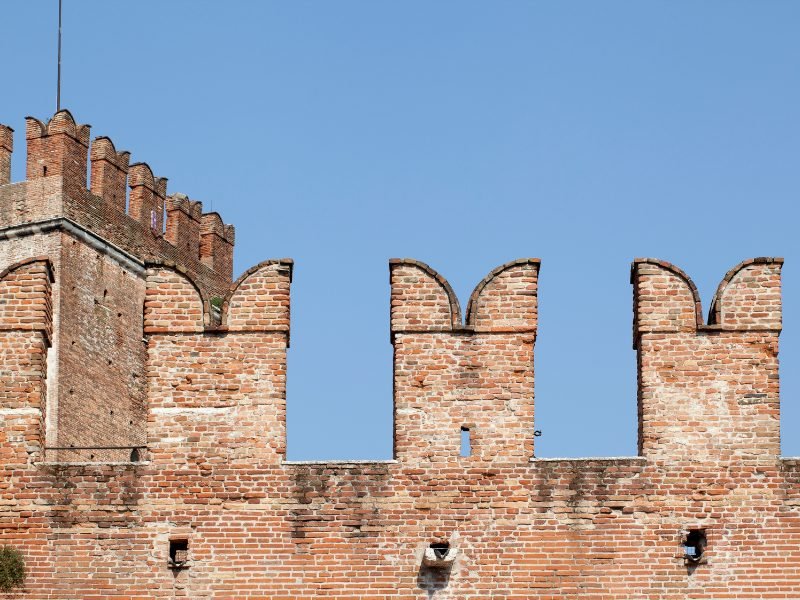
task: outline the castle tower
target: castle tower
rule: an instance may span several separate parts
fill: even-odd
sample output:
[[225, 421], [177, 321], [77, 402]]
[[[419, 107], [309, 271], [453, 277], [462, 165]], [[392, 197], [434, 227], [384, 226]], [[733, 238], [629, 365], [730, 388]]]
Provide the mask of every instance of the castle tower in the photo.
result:
[[[129, 460], [135, 448], [146, 445], [146, 395], [147, 381], [143, 315], [148, 267], [165, 264], [190, 276], [205, 299], [225, 296], [231, 284], [234, 231], [215, 213], [202, 215], [202, 205], [183, 196], [167, 197], [167, 179], [155, 177], [147, 163], [130, 164], [130, 153], [117, 151], [111, 139], [101, 136], [90, 143], [90, 126], [76, 123], [69, 111], [61, 110], [45, 123], [28, 116], [26, 124], [27, 156], [26, 181], [9, 184], [13, 130], [0, 125], [0, 269], [8, 279], [27, 272], [29, 291], [7, 298], [8, 305], [47, 293], [47, 309], [34, 314], [43, 347], [39, 368], [26, 370], [30, 388], [41, 389], [45, 399], [39, 406], [43, 443], [51, 449], [45, 458], [37, 447], [34, 458], [60, 461]], [[33, 316], [16, 326], [33, 328]], [[5, 331], [16, 331], [14, 323], [7, 322]], [[30, 272], [35, 264], [39, 280]], [[0, 285], [12, 285], [3, 278]]]

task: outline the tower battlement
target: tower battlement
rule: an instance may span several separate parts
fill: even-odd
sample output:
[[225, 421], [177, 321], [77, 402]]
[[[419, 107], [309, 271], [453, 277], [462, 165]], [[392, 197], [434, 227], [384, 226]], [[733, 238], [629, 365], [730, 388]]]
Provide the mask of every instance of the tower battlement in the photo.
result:
[[539, 323], [540, 259], [523, 258], [498, 266], [477, 284], [464, 311], [446, 278], [413, 258], [389, 260], [390, 340], [393, 346], [394, 455], [390, 461], [286, 461], [286, 408], [293, 262], [289, 259], [264, 260], [231, 281], [234, 228], [187, 196], [167, 193], [167, 182], [104, 136], [89, 142], [89, 129], [61, 110], [47, 123], [28, 118], [28, 180], [8, 184], [14, 132], [0, 125], [0, 487], [0, 544], [16, 546], [25, 557], [29, 578], [17, 597], [40, 600], [97, 598], [288, 599], [302, 598], [443, 600], [455, 598], [800, 598], [800, 460], [780, 457], [779, 337], [782, 329], [781, 258], [746, 259], [723, 276], [705, 321], [697, 288], [679, 267], [657, 259], [633, 260], [633, 344], [637, 367], [638, 455], [623, 458], [545, 459], [535, 457], [534, 353]]
[[[232, 278], [235, 236], [233, 226], [224, 224], [217, 213], [196, 214], [198, 203], [193, 212], [175, 211], [176, 203], [167, 201], [167, 178], [155, 176], [150, 166], [143, 162], [130, 163], [130, 152], [117, 150], [111, 138], [102, 135], [90, 142], [90, 125], [78, 124], [68, 110], [61, 110], [46, 122], [27, 116], [25, 137], [27, 142], [26, 181], [0, 192], [0, 227], [18, 226], [62, 217], [69, 219], [129, 254], [142, 264], [162, 261], [181, 265], [191, 272], [200, 285], [220, 295], [226, 291]], [[0, 125], [0, 185], [9, 183], [13, 140], [13, 129]], [[201, 223], [199, 228], [194, 227], [193, 221]], [[175, 222], [168, 222], [171, 213]]]

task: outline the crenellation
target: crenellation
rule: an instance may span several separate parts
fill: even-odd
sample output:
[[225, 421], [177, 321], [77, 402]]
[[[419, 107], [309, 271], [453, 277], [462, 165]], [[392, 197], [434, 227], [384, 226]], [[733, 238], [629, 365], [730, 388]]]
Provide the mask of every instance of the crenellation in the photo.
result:
[[186, 275], [168, 267], [153, 266], [148, 270], [144, 306], [144, 334], [158, 333], [203, 332], [205, 320], [204, 302], [200, 290]]
[[733, 460], [773, 460], [780, 452], [778, 367], [778, 338], [781, 327], [780, 273], [783, 260], [779, 258], [760, 258], [745, 261], [727, 273], [717, 291], [706, 326], [700, 319], [702, 312], [697, 288], [687, 275], [672, 265], [651, 259], [637, 259], [633, 265], [635, 347], [638, 353], [639, 379], [640, 451], [643, 455], [675, 459], [703, 455], [726, 463]]
[[662, 332], [695, 331], [703, 325], [702, 314], [699, 293], [695, 285], [687, 275], [677, 267], [667, 262], [654, 259], [635, 259], [631, 268], [631, 282], [634, 287], [634, 342], [642, 332]]
[[[139, 162], [131, 163], [128, 151], [118, 151], [110, 138], [101, 135], [89, 145], [89, 126], [77, 124], [69, 111], [61, 110], [46, 123], [29, 116], [26, 123], [26, 136], [28, 140], [28, 176], [25, 182], [4, 186], [0, 193], [0, 226], [9, 227], [66, 219], [100, 237], [142, 263], [165, 262], [182, 265], [211, 297], [222, 297], [227, 293], [232, 277], [235, 232], [233, 226], [224, 224], [218, 215], [209, 217], [203, 226], [202, 205], [189, 200], [185, 202], [167, 201], [167, 179], [155, 177], [149, 165]], [[10, 171], [12, 137], [10, 129], [0, 125], [0, 168]], [[87, 189], [87, 172], [90, 164], [91, 170]], [[131, 193], [126, 201], [128, 185]]]
[[185, 194], [175, 194], [167, 197], [166, 206], [167, 221], [166, 226], [165, 239], [174, 246], [179, 247], [192, 256], [200, 257], [200, 239], [202, 208], [202, 203], [190, 200]]
[[27, 163], [27, 180], [33, 180], [39, 178], [53, 176], [61, 176], [68, 191], [74, 193], [87, 188], [88, 153], [89, 145], [90, 125], [77, 124], [68, 110], [60, 110], [46, 124], [33, 117], [26, 117]]
[[10, 183], [11, 179], [11, 159], [13, 151], [13, 136], [14, 130], [10, 127], [0, 124], [0, 185], [4, 185]]
[[781, 293], [781, 280], [780, 275], [783, 262], [783, 258], [766, 258], [762, 257], [744, 261], [729, 271], [722, 280], [714, 296], [709, 313], [709, 325], [719, 325], [722, 329], [729, 330], [763, 329], [767, 330], [780, 331], [782, 326]]
[[539, 259], [520, 259], [495, 269], [477, 285], [469, 303], [466, 325], [462, 324], [460, 305], [448, 282], [426, 264], [406, 259], [393, 259], [390, 263], [392, 340], [394, 345], [395, 431], [395, 455], [400, 460], [426, 463], [459, 460], [459, 436], [469, 435], [469, 459], [476, 463], [520, 464], [533, 456], [533, 348], [536, 336]]
[[232, 276], [233, 270], [233, 246], [235, 242], [235, 230], [233, 226], [224, 224], [219, 214], [215, 212], [201, 214], [200, 248], [200, 260], [205, 264], [216, 271]]
[[51, 286], [54, 280], [52, 266], [47, 256], [38, 256], [18, 262], [0, 271], [0, 305], [4, 306], [0, 314], [0, 330], [27, 331], [41, 331], [48, 346], [52, 337], [52, 315]]
[[293, 261], [289, 259], [276, 259], [262, 262], [244, 273], [233, 285], [223, 304], [221, 321], [223, 326], [232, 331], [284, 332], [287, 336], [287, 345], [290, 322], [290, 288], [293, 270]]
[[51, 262], [44, 256], [35, 256], [6, 267], [0, 274], [0, 336], [0, 425], [4, 434], [0, 436], [0, 463], [7, 468], [24, 469], [43, 456], [44, 426], [46, 415], [46, 391], [47, 351], [51, 344], [53, 332], [52, 287], [54, 280]]
[[389, 264], [390, 268], [391, 299], [390, 306], [390, 322], [392, 335], [406, 331], [420, 332], [425, 331], [453, 331], [462, 327], [461, 309], [457, 297], [448, 282], [428, 265], [412, 259], [392, 259]]
[[502, 265], [495, 269], [483, 280], [476, 287], [470, 297], [467, 309], [467, 325], [472, 327], [477, 332], [535, 331], [537, 327], [537, 303], [531, 301], [531, 297], [536, 297], [540, 264], [540, 259], [521, 259]]
[[[88, 129], [61, 110], [46, 124], [29, 118], [29, 181], [0, 186], [0, 543], [18, 547], [26, 560], [27, 582], [13, 596], [38, 600], [100, 598], [295, 599], [597, 598], [636, 599], [800, 597], [800, 459], [780, 458], [779, 336], [781, 332], [781, 258], [744, 260], [722, 279], [705, 324], [697, 288], [687, 274], [664, 260], [636, 259], [632, 265], [634, 342], [638, 378], [639, 456], [548, 460], [535, 456], [534, 350], [538, 326], [539, 259], [522, 258], [495, 268], [475, 286], [464, 314], [448, 280], [421, 261], [400, 258], [389, 261], [395, 455], [385, 461], [286, 461], [287, 382], [293, 260], [265, 260], [231, 281], [234, 228], [183, 194], [166, 195], [166, 182], [101, 136], [89, 148]], [[0, 158], [11, 158], [12, 130], [0, 126]], [[688, 540], [703, 540], [703, 558], [688, 555]], [[130, 215], [123, 209], [126, 178], [131, 189]], [[86, 155], [91, 158], [91, 191], [86, 189]]]
[[167, 178], [154, 177], [151, 169], [147, 163], [135, 163], [129, 166], [129, 215], [133, 218], [149, 228], [152, 234], [158, 238], [163, 233]]
[[117, 152], [111, 139], [103, 136], [95, 138], [90, 148], [91, 178], [90, 190], [93, 194], [102, 198], [122, 213], [126, 212], [127, 196], [126, 192], [130, 153], [126, 151]]

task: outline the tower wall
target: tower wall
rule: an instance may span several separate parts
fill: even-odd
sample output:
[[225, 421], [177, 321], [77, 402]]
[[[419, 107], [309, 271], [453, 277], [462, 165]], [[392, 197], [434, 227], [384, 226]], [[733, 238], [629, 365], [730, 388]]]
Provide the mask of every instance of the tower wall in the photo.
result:
[[58, 398], [58, 428], [52, 446], [62, 448], [75, 447], [79, 450], [60, 450], [54, 453], [61, 460], [70, 461], [93, 460], [128, 460], [133, 447], [146, 445], [146, 354], [143, 339], [143, 312], [145, 282], [141, 274], [123, 265], [68, 234], [62, 234], [60, 249], [59, 328], [56, 342], [58, 366], [57, 390]]

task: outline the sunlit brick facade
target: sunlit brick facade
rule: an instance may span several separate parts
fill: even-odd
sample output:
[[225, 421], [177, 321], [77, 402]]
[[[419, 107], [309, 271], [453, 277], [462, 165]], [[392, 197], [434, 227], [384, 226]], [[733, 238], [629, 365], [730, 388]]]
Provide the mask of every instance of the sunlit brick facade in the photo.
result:
[[[27, 181], [10, 184], [13, 131], [0, 125], [0, 541], [23, 552], [28, 572], [25, 586], [7, 597], [30, 599], [282, 599], [800, 598], [800, 460], [780, 458], [778, 340], [781, 329], [780, 258], [746, 260], [724, 276], [705, 322], [695, 286], [679, 268], [661, 261], [639, 258], [632, 264], [634, 345], [638, 362], [639, 457], [539, 460], [534, 453], [534, 353], [540, 261], [515, 260], [494, 270], [477, 285], [464, 312], [446, 280], [422, 262], [405, 259], [390, 260], [391, 341], [394, 347], [394, 459], [389, 461], [286, 462], [286, 377], [292, 260], [267, 260], [232, 281], [233, 228], [182, 194], [168, 195], [166, 182], [103, 136], [90, 143], [89, 129], [61, 110], [47, 123], [27, 119]], [[603, 316], [592, 311], [595, 290], [586, 290], [582, 327]], [[348, 264], [341, 276], [358, 276]]]

